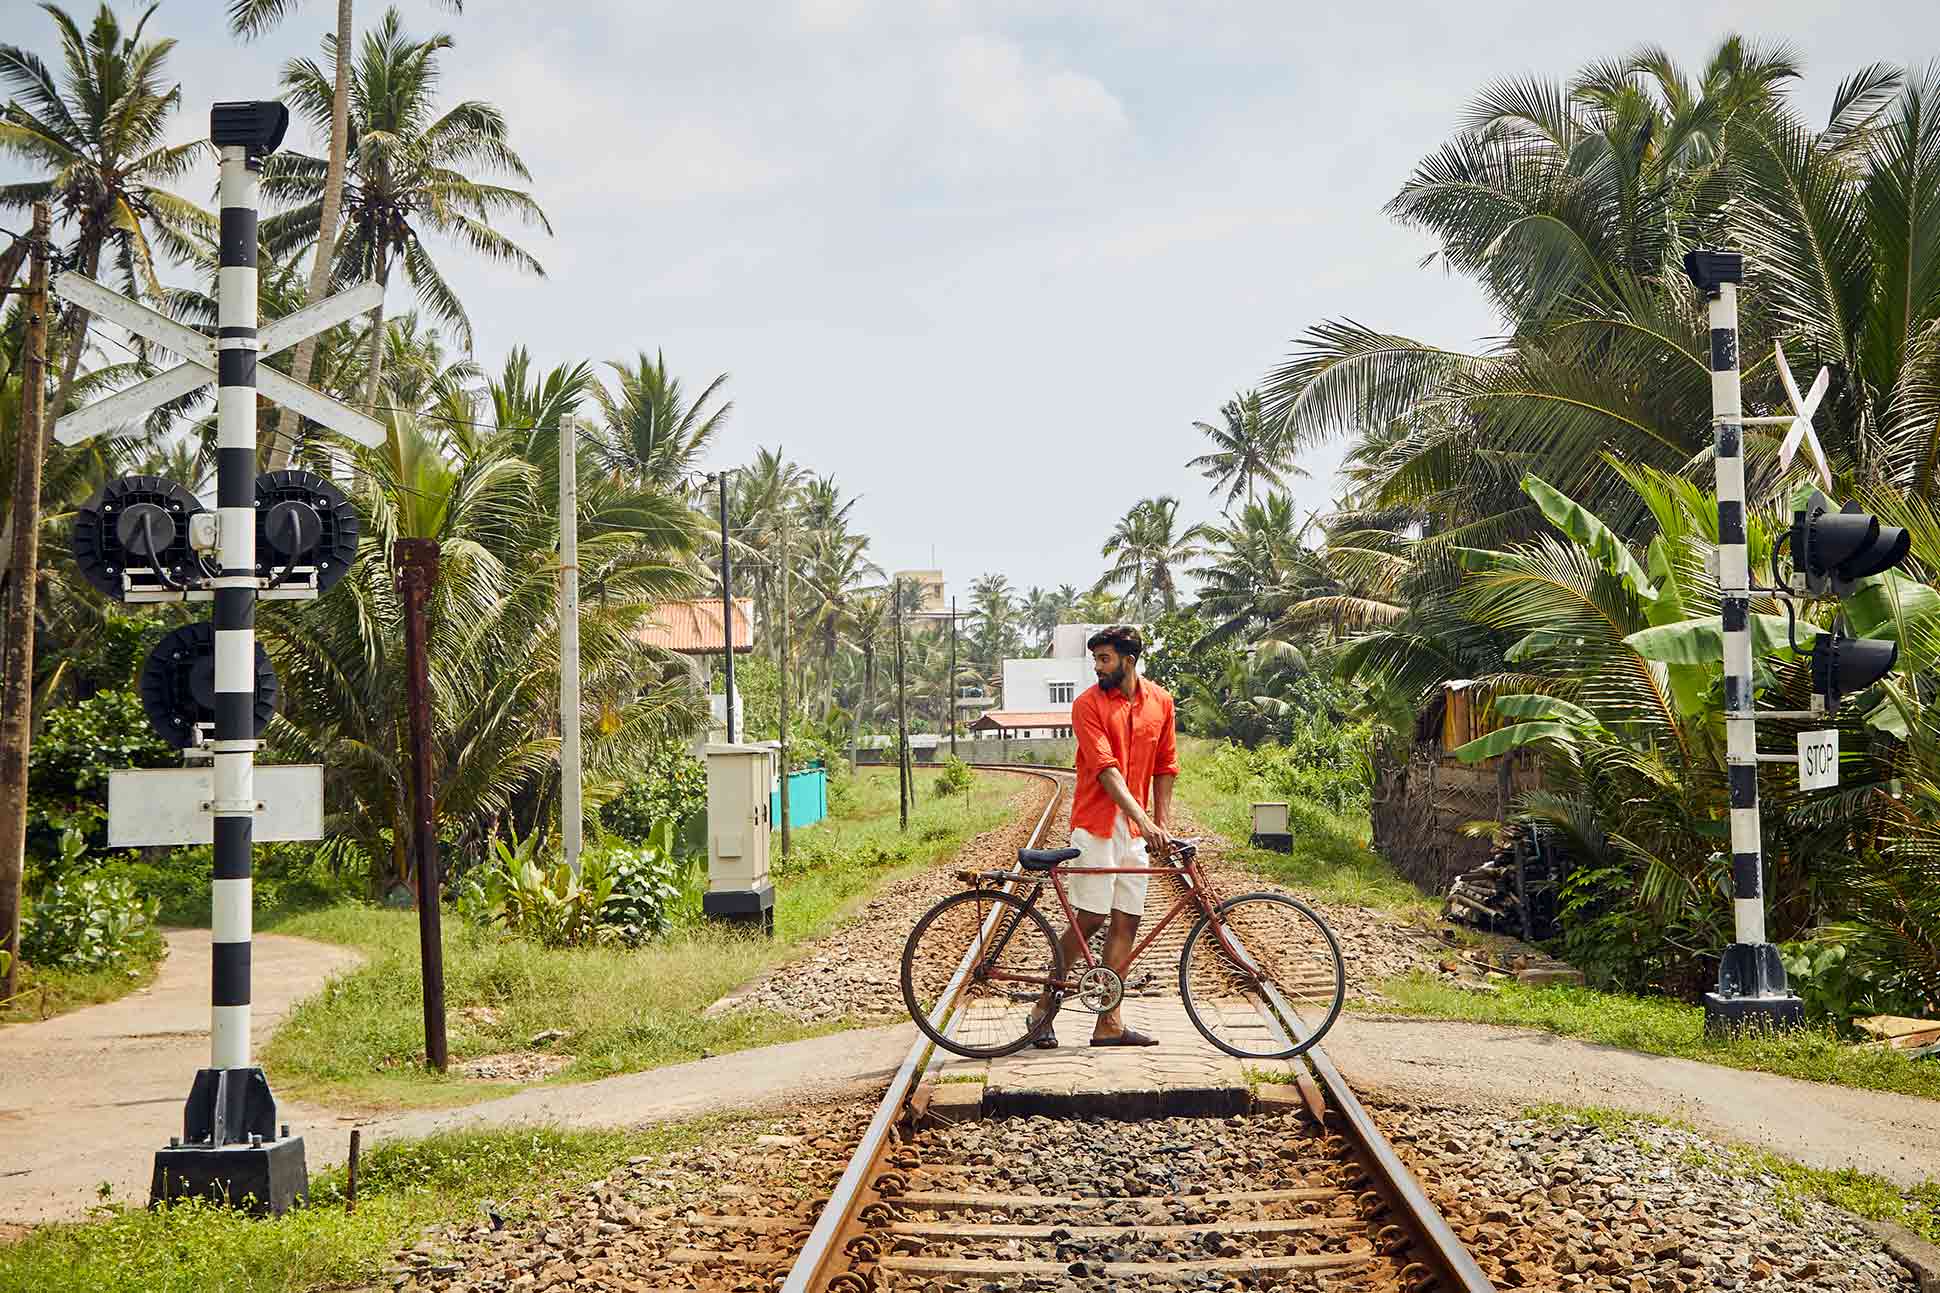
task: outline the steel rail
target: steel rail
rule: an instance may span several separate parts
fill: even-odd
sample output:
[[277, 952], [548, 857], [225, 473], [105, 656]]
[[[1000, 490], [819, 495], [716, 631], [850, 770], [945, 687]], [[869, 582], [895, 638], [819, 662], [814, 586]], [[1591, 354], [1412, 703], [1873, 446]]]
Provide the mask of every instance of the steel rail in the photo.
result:
[[[934, 1043], [920, 1033], [892, 1079], [845, 1170], [782, 1285], [780, 1293], [819, 1293], [833, 1276], [828, 1268], [841, 1257], [837, 1247], [864, 1195], [864, 1187], [895, 1123], [926, 1066]], [[1038, 776], [1051, 783], [1054, 790], [1025, 847], [1038, 847], [1061, 803], [1065, 789], [1059, 774], [1070, 775], [1069, 771], [1021, 765], [971, 764], [974, 768]], [[947, 1021], [981, 939], [988, 936], [1001, 908], [993, 910], [977, 942], [968, 949], [931, 1014], [931, 1023], [940, 1028]]]
[[[1377, 1172], [1394, 1201], [1403, 1209], [1413, 1229], [1425, 1242], [1427, 1254], [1449, 1289], [1469, 1293], [1496, 1293], [1495, 1288], [1365, 1109], [1317, 1040], [1300, 1055], [1320, 1078], [1328, 1101], [1340, 1112], [1355, 1143]], [[1276, 986], [1262, 977], [1259, 985], [1273, 1012], [1261, 1008], [1258, 1013], [1277, 1036], [1291, 1046], [1294, 1041], [1281, 1026], [1283, 1020], [1301, 1042], [1309, 1031]], [[1227, 930], [1234, 948], [1257, 977], [1258, 966], [1236, 931]]]

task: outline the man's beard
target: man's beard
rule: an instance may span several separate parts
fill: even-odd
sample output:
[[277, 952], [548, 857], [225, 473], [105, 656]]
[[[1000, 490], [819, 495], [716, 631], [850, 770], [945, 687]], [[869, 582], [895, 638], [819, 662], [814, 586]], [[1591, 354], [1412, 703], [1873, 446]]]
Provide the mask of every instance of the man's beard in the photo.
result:
[[1108, 674], [1101, 674], [1097, 675], [1099, 687], [1104, 690], [1115, 690], [1121, 686], [1126, 676], [1126, 667], [1121, 664], [1116, 670]]

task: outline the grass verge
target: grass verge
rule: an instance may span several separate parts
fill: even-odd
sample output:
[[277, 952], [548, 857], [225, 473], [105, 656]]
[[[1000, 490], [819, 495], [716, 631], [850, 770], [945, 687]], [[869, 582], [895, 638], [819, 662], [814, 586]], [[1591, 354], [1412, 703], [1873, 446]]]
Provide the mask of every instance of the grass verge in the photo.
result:
[[1382, 982], [1380, 990], [1393, 1010], [1433, 1018], [1539, 1028], [1556, 1034], [1650, 1054], [1690, 1059], [1748, 1071], [1767, 1072], [1808, 1081], [1940, 1099], [1940, 1064], [1910, 1059], [1897, 1052], [1860, 1050], [1821, 1028], [1776, 1035], [1743, 1034], [1727, 1039], [1711, 1039], [1704, 1034], [1702, 1008], [1664, 998], [1635, 996], [1583, 988], [1505, 983], [1490, 992], [1467, 991], [1425, 975]]
[[[1930, 1180], [1907, 1190], [1882, 1177], [1852, 1169], [1833, 1170], [1810, 1167], [1768, 1152], [1741, 1147], [1729, 1147], [1703, 1159], [1704, 1165], [1727, 1166], [1742, 1174], [1769, 1176], [1776, 1181], [1778, 1202], [1782, 1208], [1788, 1199], [1817, 1198], [1865, 1219], [1898, 1223], [1930, 1242], [1940, 1243], [1940, 1181]], [[1666, 1126], [1685, 1131], [1696, 1130], [1685, 1122], [1597, 1106], [1572, 1106], [1545, 1104], [1525, 1108], [1523, 1116], [1553, 1123], [1576, 1121], [1589, 1123], [1608, 1135], [1634, 1134], [1644, 1126]]]
[[1321, 901], [1431, 916], [1439, 909], [1370, 849], [1368, 819], [1335, 814], [1313, 805], [1289, 803], [1292, 851], [1285, 853], [1251, 847], [1251, 803], [1284, 799], [1258, 775], [1239, 780], [1216, 773], [1214, 755], [1221, 743], [1189, 737], [1180, 741], [1181, 773], [1174, 792], [1178, 803], [1189, 817], [1225, 840], [1229, 861]]
[[141, 1207], [104, 1207], [92, 1221], [39, 1227], [15, 1243], [0, 1246], [0, 1293], [56, 1293], [65, 1289], [94, 1293], [305, 1293], [310, 1290], [376, 1287], [391, 1253], [432, 1222], [471, 1215], [482, 1200], [493, 1199], [504, 1216], [522, 1216], [525, 1202], [596, 1179], [630, 1157], [666, 1155], [720, 1132], [724, 1119], [622, 1131], [527, 1129], [449, 1134], [421, 1141], [378, 1145], [361, 1162], [357, 1210], [343, 1211], [343, 1169], [312, 1175], [310, 1205], [274, 1219], [255, 1220], [233, 1211], [190, 1203], [153, 1212]]
[[152, 984], [159, 970], [161, 958], [118, 969], [76, 970], [37, 967], [24, 962], [17, 976], [16, 994], [0, 1007], [0, 1025], [32, 1022], [53, 1017], [79, 1008], [111, 1001]]
[[[532, 1037], [557, 1029], [566, 1034], [544, 1048], [572, 1059], [553, 1081], [588, 1080], [826, 1032], [842, 1021], [812, 1026], [766, 1012], [736, 1011], [708, 1020], [704, 1008], [825, 931], [884, 882], [949, 856], [972, 834], [1002, 822], [1018, 782], [1007, 775], [980, 775], [972, 797], [940, 798], [930, 792], [935, 773], [919, 772], [919, 795], [906, 834], [898, 829], [894, 778], [869, 772], [857, 777], [847, 809], [824, 826], [798, 832], [786, 864], [775, 853], [776, 936], [772, 941], [724, 931], [698, 919], [699, 889], [688, 893], [682, 921], [669, 936], [641, 949], [548, 949], [449, 917], [444, 921], [444, 957], [450, 1050], [453, 1061], [529, 1049]], [[341, 903], [265, 922], [277, 931], [358, 947], [370, 961], [297, 1006], [263, 1052], [281, 1094], [371, 1109], [458, 1104], [501, 1094], [517, 1085], [436, 1075], [425, 1070], [416, 914]]]

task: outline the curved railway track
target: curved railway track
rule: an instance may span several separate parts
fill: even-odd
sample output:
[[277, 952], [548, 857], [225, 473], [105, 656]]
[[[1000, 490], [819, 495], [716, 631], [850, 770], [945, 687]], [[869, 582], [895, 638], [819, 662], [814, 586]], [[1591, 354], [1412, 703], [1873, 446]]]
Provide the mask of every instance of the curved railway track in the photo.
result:
[[[1157, 1172], [1115, 1177], [1121, 1193], [1072, 1190], [1053, 1157], [1004, 1147], [1002, 1123], [974, 1133], [962, 1128], [912, 1130], [909, 1105], [921, 1081], [941, 1060], [920, 1036], [898, 1070], [781, 1287], [784, 1293], [862, 1293], [891, 1289], [1057, 1287], [1047, 1281], [1088, 1275], [1113, 1287], [1239, 1279], [1247, 1287], [1339, 1290], [1398, 1289], [1416, 1293], [1492, 1293], [1493, 1287], [1318, 1045], [1307, 1051], [1297, 1077], [1302, 1107], [1243, 1121], [1254, 1149], [1205, 1155], [1222, 1121], [1178, 1119], [1126, 1124], [1071, 1140], [1088, 1146], [1103, 1136]], [[976, 765], [1043, 776], [1057, 787], [1030, 836], [1030, 846], [1043, 845], [1074, 780], [1070, 770]], [[1163, 938], [1148, 954], [1152, 975], [1134, 975], [1133, 990], [1165, 991], [1168, 944]], [[937, 1009], [945, 1017], [968, 967], [966, 955]]]

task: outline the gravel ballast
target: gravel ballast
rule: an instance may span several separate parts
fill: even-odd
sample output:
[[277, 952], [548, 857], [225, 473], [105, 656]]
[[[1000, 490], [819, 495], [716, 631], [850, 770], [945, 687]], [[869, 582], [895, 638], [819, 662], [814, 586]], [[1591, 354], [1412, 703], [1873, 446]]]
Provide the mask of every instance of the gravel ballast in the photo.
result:
[[1576, 1118], [1502, 1118], [1467, 1112], [1393, 1106], [1375, 1109], [1375, 1119], [1498, 1287], [1649, 1293], [1653, 1291], [1757, 1289], [1766, 1292], [1917, 1290], [1914, 1278], [1855, 1217], [1816, 1199], [1788, 1194], [1777, 1179], [1746, 1166], [1744, 1158], [1693, 1132], [1641, 1120], [1607, 1128]]

